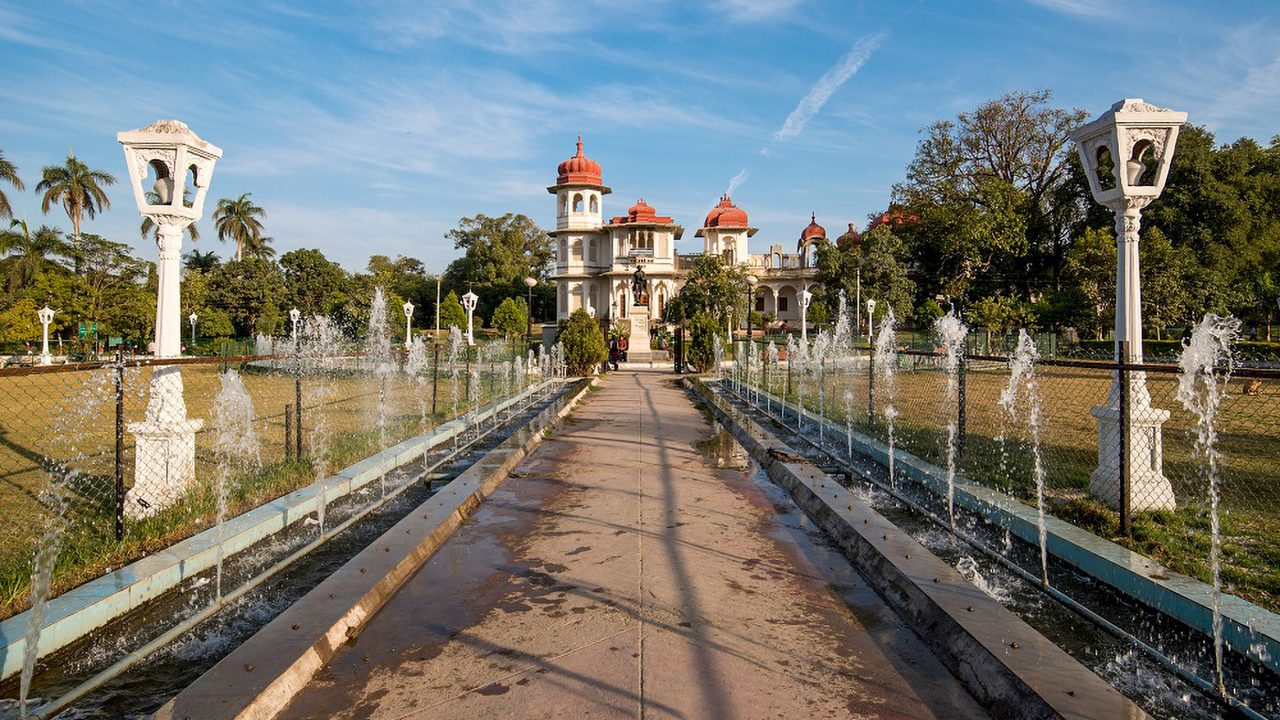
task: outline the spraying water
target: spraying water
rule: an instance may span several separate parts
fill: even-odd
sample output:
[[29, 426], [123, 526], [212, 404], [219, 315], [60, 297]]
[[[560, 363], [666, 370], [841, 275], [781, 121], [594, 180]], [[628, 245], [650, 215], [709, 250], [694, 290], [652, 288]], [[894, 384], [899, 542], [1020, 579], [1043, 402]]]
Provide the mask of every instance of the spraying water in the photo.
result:
[[411, 341], [405, 360], [404, 371], [418, 386], [417, 396], [420, 414], [419, 430], [425, 430], [427, 423], [428, 408], [427, 395], [424, 388], [426, 380], [424, 372], [427, 368], [429, 363], [426, 345], [421, 336], [415, 336]]
[[794, 358], [796, 382], [797, 402], [797, 428], [802, 430], [805, 412], [804, 403], [804, 390], [805, 378], [809, 364], [808, 353], [809, 345], [803, 340], [797, 342]]
[[[323, 371], [330, 359], [339, 354], [340, 336], [330, 319], [325, 316], [315, 316], [307, 322], [300, 340], [303, 344], [303, 356], [312, 370], [312, 378], [304, 386], [307, 403], [313, 407], [322, 407], [328, 397], [330, 390], [329, 384], [322, 379], [327, 376]], [[327, 498], [324, 481], [327, 476], [327, 455], [328, 449], [327, 414], [319, 411], [310, 422], [310, 443], [315, 482], [318, 491], [316, 518], [320, 535], [324, 532], [327, 507]]]
[[1039, 355], [1034, 342], [1024, 329], [1019, 332], [1018, 342], [1010, 359], [1010, 377], [1006, 388], [1002, 390], [999, 402], [1006, 416], [1012, 421], [1017, 420], [1019, 398], [1024, 399], [1028, 409], [1027, 425], [1033, 460], [1033, 472], [1037, 493], [1038, 534], [1042, 574], [1041, 579], [1044, 585], [1049, 585], [1047, 569], [1047, 533], [1045, 517], [1045, 470], [1042, 457], [1040, 437], [1040, 419], [1041, 405], [1038, 393], [1038, 382], [1033, 367]]
[[451, 417], [456, 417], [458, 413], [459, 395], [459, 374], [464, 343], [462, 332], [457, 326], [451, 326], [449, 332], [449, 341], [447, 359], [451, 383]]
[[254, 404], [239, 374], [234, 370], [227, 370], [220, 375], [221, 388], [212, 405], [212, 428], [214, 432], [213, 450], [218, 468], [216, 486], [217, 493], [215, 603], [221, 603], [224, 556], [224, 533], [230, 477], [233, 472], [260, 465], [260, 445], [254, 426]]
[[713, 348], [713, 360], [715, 367], [714, 371], [717, 378], [722, 378], [723, 344], [718, 333], [713, 333], [713, 338], [712, 342]]
[[961, 357], [964, 350], [968, 329], [955, 313], [954, 307], [945, 316], [938, 318], [935, 324], [935, 330], [943, 344], [945, 355], [945, 367], [947, 374], [947, 394], [949, 409], [947, 454], [947, 507], [950, 526], [953, 532], [955, 528], [954, 505], [954, 495], [957, 431], [958, 379]]
[[[377, 416], [378, 420], [379, 456], [381, 461], [387, 446], [387, 430], [388, 408], [386, 388], [388, 377], [394, 369], [392, 359], [390, 330], [388, 326], [386, 303], [382, 288], [377, 287], [371, 305], [365, 343], [366, 355], [378, 384]], [[382, 495], [386, 495], [386, 473], [383, 472], [380, 479]]]
[[816, 367], [815, 380], [817, 386], [816, 390], [818, 398], [819, 420], [818, 426], [819, 432], [819, 447], [823, 446], [825, 441], [826, 409], [825, 405], [826, 395], [826, 360], [831, 348], [831, 335], [825, 329], [818, 333], [813, 346], [813, 361]]
[[[774, 341], [770, 339], [766, 351], [766, 373], [769, 375], [776, 375], [779, 353], [778, 349]], [[772, 383], [774, 382], [772, 377], [766, 377], [767, 384], [765, 397], [766, 401], [766, 414], [771, 414], [771, 393], [773, 392]]]
[[[1181, 369], [1177, 397], [1186, 409], [1197, 417], [1196, 451], [1203, 461], [1201, 467], [1209, 484], [1211, 536], [1210, 559], [1213, 586], [1212, 605], [1212, 624], [1214, 643], [1214, 658], [1218, 692], [1225, 696], [1223, 669], [1223, 624], [1221, 614], [1221, 533], [1219, 512], [1220, 494], [1218, 463], [1220, 455], [1217, 446], [1216, 416], [1234, 368], [1233, 348], [1239, 337], [1241, 321], [1232, 317], [1222, 317], [1209, 313], [1194, 329], [1190, 339], [1181, 352], [1179, 363]], [[1223, 366], [1226, 370], [1221, 375], [1215, 374], [1215, 369]]]
[[[888, 471], [891, 487], [896, 488], [895, 457], [895, 420], [899, 413], [896, 407], [896, 386], [895, 379], [896, 349], [895, 345], [896, 335], [896, 320], [892, 307], [889, 307], [882, 321], [875, 340], [875, 365], [878, 379], [884, 391], [885, 402], [882, 412], [887, 424], [888, 456]], [[845, 401], [851, 403], [851, 394]]]

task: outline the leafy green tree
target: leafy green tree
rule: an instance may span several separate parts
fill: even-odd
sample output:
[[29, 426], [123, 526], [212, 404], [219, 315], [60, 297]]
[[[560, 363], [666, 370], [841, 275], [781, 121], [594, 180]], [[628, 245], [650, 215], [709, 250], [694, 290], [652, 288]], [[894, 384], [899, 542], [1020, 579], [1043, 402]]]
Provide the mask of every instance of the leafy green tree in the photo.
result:
[[[110, 202], [104, 188], [115, 183], [114, 176], [104, 171], [93, 170], [69, 153], [63, 166], [46, 166], [42, 172], [42, 178], [35, 188], [37, 193], [43, 193], [41, 200], [41, 211], [47, 214], [54, 203], [61, 205], [73, 225], [73, 246], [78, 253], [81, 249], [82, 234], [81, 227], [82, 219], [86, 216], [92, 220], [100, 212], [110, 208]], [[78, 254], [75, 259], [76, 275], [81, 272], [81, 260]]]
[[40, 306], [33, 300], [24, 298], [0, 312], [0, 341], [8, 343], [27, 342], [40, 338], [42, 330], [37, 318], [37, 312]]
[[209, 275], [209, 305], [228, 313], [240, 336], [252, 336], [258, 328], [260, 315], [270, 304], [278, 308], [284, 294], [284, 279], [278, 265], [256, 257], [243, 260], [228, 261]]
[[[1071, 296], [1069, 303], [1078, 310], [1078, 321], [1092, 333], [1096, 339], [1102, 339], [1105, 329], [1114, 325], [1116, 265], [1116, 253], [1114, 236], [1107, 230], [1086, 229], [1067, 254], [1064, 270], [1067, 291]], [[1073, 322], [1072, 318], [1067, 318], [1067, 322]]]
[[25, 220], [12, 220], [9, 229], [0, 234], [0, 253], [7, 256], [3, 261], [7, 277], [9, 293], [13, 293], [23, 286], [33, 283], [37, 276], [49, 269], [59, 267], [53, 259], [70, 255], [70, 247], [65, 241], [60, 230], [42, 225], [35, 233], [31, 232]]
[[831, 321], [830, 312], [824, 301], [812, 301], [805, 314], [805, 320], [816, 328], [824, 327]]
[[245, 259], [245, 251], [261, 240], [264, 228], [262, 222], [266, 215], [265, 210], [251, 201], [251, 193], [244, 193], [234, 200], [226, 198], [220, 199], [213, 214], [213, 218], [220, 241], [232, 240], [237, 247], [235, 260], [239, 261]]
[[[106, 322], [109, 315], [120, 323], [136, 329], [141, 326], [150, 327], [154, 322], [154, 307], [156, 288], [153, 264], [133, 257], [131, 246], [106, 240], [94, 234], [84, 233], [82, 237], [77, 255], [81, 262], [77, 304], [84, 320], [90, 322]], [[132, 306], [142, 302], [152, 309], [143, 317], [133, 318], [125, 316], [117, 302]], [[147, 334], [143, 329], [132, 337], [141, 338]], [[140, 294], [137, 298], [132, 293]]]
[[498, 330], [508, 337], [512, 337], [524, 333], [528, 316], [528, 310], [524, 298], [506, 298], [493, 313], [489, 326]]
[[193, 250], [186, 254], [184, 260], [184, 267], [189, 271], [193, 271], [210, 272], [218, 267], [219, 263], [219, 258], [213, 251], [203, 252], [197, 250]]
[[445, 329], [453, 327], [458, 327], [465, 330], [467, 323], [466, 313], [460, 302], [456, 293], [451, 290], [441, 302], [440, 317], [440, 328]]
[[897, 318], [909, 317], [914, 304], [915, 284], [908, 275], [906, 263], [907, 251], [901, 239], [886, 225], [881, 225], [862, 236], [859, 263], [862, 270], [862, 297], [877, 299], [877, 313], [884, 313], [891, 305]]
[[248, 239], [244, 246], [244, 251], [246, 256], [267, 260], [271, 260], [275, 258], [277, 254], [275, 249], [271, 246], [274, 240], [272, 236], [259, 236]]
[[690, 365], [698, 372], [706, 372], [712, 369], [715, 363], [714, 343], [716, 337], [720, 332], [721, 325], [712, 314], [704, 311], [699, 311], [693, 315], [690, 325], [690, 338], [687, 358]]
[[333, 314], [346, 303], [351, 283], [350, 277], [340, 265], [331, 261], [318, 249], [300, 249], [288, 252], [281, 256], [279, 264], [283, 272], [285, 288], [284, 306], [297, 308], [307, 317]]
[[422, 262], [414, 258], [398, 256], [393, 260], [386, 255], [372, 255], [368, 261], [367, 270], [374, 277], [377, 284], [393, 291], [400, 297], [412, 302], [418, 308], [415, 312], [415, 325], [425, 327], [434, 324], [436, 279], [427, 273]]
[[926, 298], [916, 309], [913, 318], [916, 328], [932, 328], [937, 319], [945, 315], [945, 312], [936, 300], [932, 298]]
[[570, 373], [574, 375], [586, 375], [608, 358], [608, 352], [599, 324], [584, 309], [578, 308], [560, 328], [558, 341], [563, 343], [566, 364]]
[[[444, 275], [445, 284], [453, 289], [471, 288], [479, 298], [476, 313], [488, 316], [506, 297], [523, 296], [528, 291], [522, 280], [531, 276], [540, 281], [533, 291], [536, 303], [554, 301], [554, 285], [548, 282], [554, 256], [553, 242], [533, 220], [524, 215], [507, 213], [498, 218], [481, 214], [460, 219], [458, 227], [445, 234], [464, 255], [450, 263]], [[442, 318], [441, 327], [446, 326]]]
[[709, 314], [722, 328], [741, 317], [746, 305], [746, 274], [739, 265], [727, 265], [717, 256], [702, 255], [697, 257], [684, 285], [679, 293], [685, 307], [685, 312], [691, 316], [701, 313]]
[[1165, 329], [1169, 326], [1187, 321], [1190, 296], [1186, 282], [1192, 263], [1189, 248], [1175, 248], [1167, 236], [1157, 228], [1151, 228], [1144, 232], [1139, 244], [1142, 310], [1145, 334], [1151, 334], [1157, 339], [1163, 339]]
[[229, 315], [220, 309], [212, 308], [206, 308], [203, 313], [198, 315], [197, 324], [198, 337], [229, 338], [235, 336], [235, 328]]
[[[0, 182], [8, 183], [18, 190], [23, 191], [25, 187], [18, 173], [17, 168], [12, 162], [4, 158], [3, 151], [0, 151]], [[12, 207], [6, 194], [0, 190], [0, 218], [12, 218]]]

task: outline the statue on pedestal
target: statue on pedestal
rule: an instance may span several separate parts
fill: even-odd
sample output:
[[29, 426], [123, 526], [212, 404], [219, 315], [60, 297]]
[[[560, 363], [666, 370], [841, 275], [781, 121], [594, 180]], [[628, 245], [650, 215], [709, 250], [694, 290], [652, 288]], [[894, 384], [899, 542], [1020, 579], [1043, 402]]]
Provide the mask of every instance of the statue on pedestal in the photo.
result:
[[632, 292], [634, 300], [633, 305], [648, 305], [648, 280], [642, 268], [637, 267], [632, 279]]

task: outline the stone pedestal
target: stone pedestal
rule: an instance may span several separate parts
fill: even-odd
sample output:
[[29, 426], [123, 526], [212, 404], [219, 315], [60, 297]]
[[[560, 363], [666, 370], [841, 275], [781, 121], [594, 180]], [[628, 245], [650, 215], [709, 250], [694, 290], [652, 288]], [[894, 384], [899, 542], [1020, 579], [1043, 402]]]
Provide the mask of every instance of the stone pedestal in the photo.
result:
[[[1176, 501], [1171, 482], [1163, 475], [1162, 424], [1171, 417], [1168, 411], [1152, 407], [1144, 373], [1134, 372], [1129, 376], [1130, 418], [1128, 436], [1130, 475], [1129, 507], [1132, 512], [1176, 509]], [[1120, 456], [1121, 427], [1118, 379], [1113, 382], [1107, 405], [1092, 408], [1098, 427], [1098, 465], [1090, 479], [1089, 494], [1104, 502], [1113, 509], [1120, 509], [1122, 484]]]
[[130, 519], [142, 519], [176, 503], [186, 495], [195, 474], [195, 434], [203, 425], [203, 420], [186, 418], [182, 379], [179, 366], [156, 367], [152, 378], [145, 418], [142, 422], [130, 423], [127, 430], [136, 436], [134, 485], [126, 495], [125, 512]]
[[649, 333], [650, 323], [650, 316], [647, 306], [635, 305], [630, 309], [629, 316], [631, 327], [629, 339], [628, 362], [650, 362], [652, 358]]

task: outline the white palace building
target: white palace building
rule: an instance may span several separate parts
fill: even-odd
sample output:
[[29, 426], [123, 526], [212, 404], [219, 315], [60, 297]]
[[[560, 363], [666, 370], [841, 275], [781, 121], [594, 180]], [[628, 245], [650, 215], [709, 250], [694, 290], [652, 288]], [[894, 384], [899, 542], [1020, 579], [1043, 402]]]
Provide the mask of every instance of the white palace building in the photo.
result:
[[[667, 301], [678, 293], [698, 254], [678, 254], [674, 243], [683, 237], [684, 227], [668, 216], [662, 216], [641, 198], [623, 215], [604, 220], [602, 199], [612, 190], [603, 183], [601, 165], [585, 156], [580, 135], [576, 154], [559, 165], [555, 184], [546, 189], [556, 196], [556, 227], [549, 233], [557, 243], [556, 268], [553, 277], [557, 286], [557, 319], [565, 319], [578, 308], [585, 308], [597, 318], [632, 322], [632, 334], [661, 317]], [[694, 236], [703, 238], [703, 254], [717, 255], [730, 263], [739, 263], [757, 279], [755, 309], [794, 325], [800, 321], [798, 294], [815, 286], [813, 243], [827, 235], [814, 217], [801, 234], [796, 253], [784, 253], [782, 244], [772, 244], [767, 254], [750, 254], [747, 240], [758, 231], [749, 225], [748, 214], [725, 196], [710, 211]], [[650, 285], [647, 297], [633, 297], [631, 280], [637, 268], [643, 269]], [[852, 223], [839, 242], [859, 242]]]

